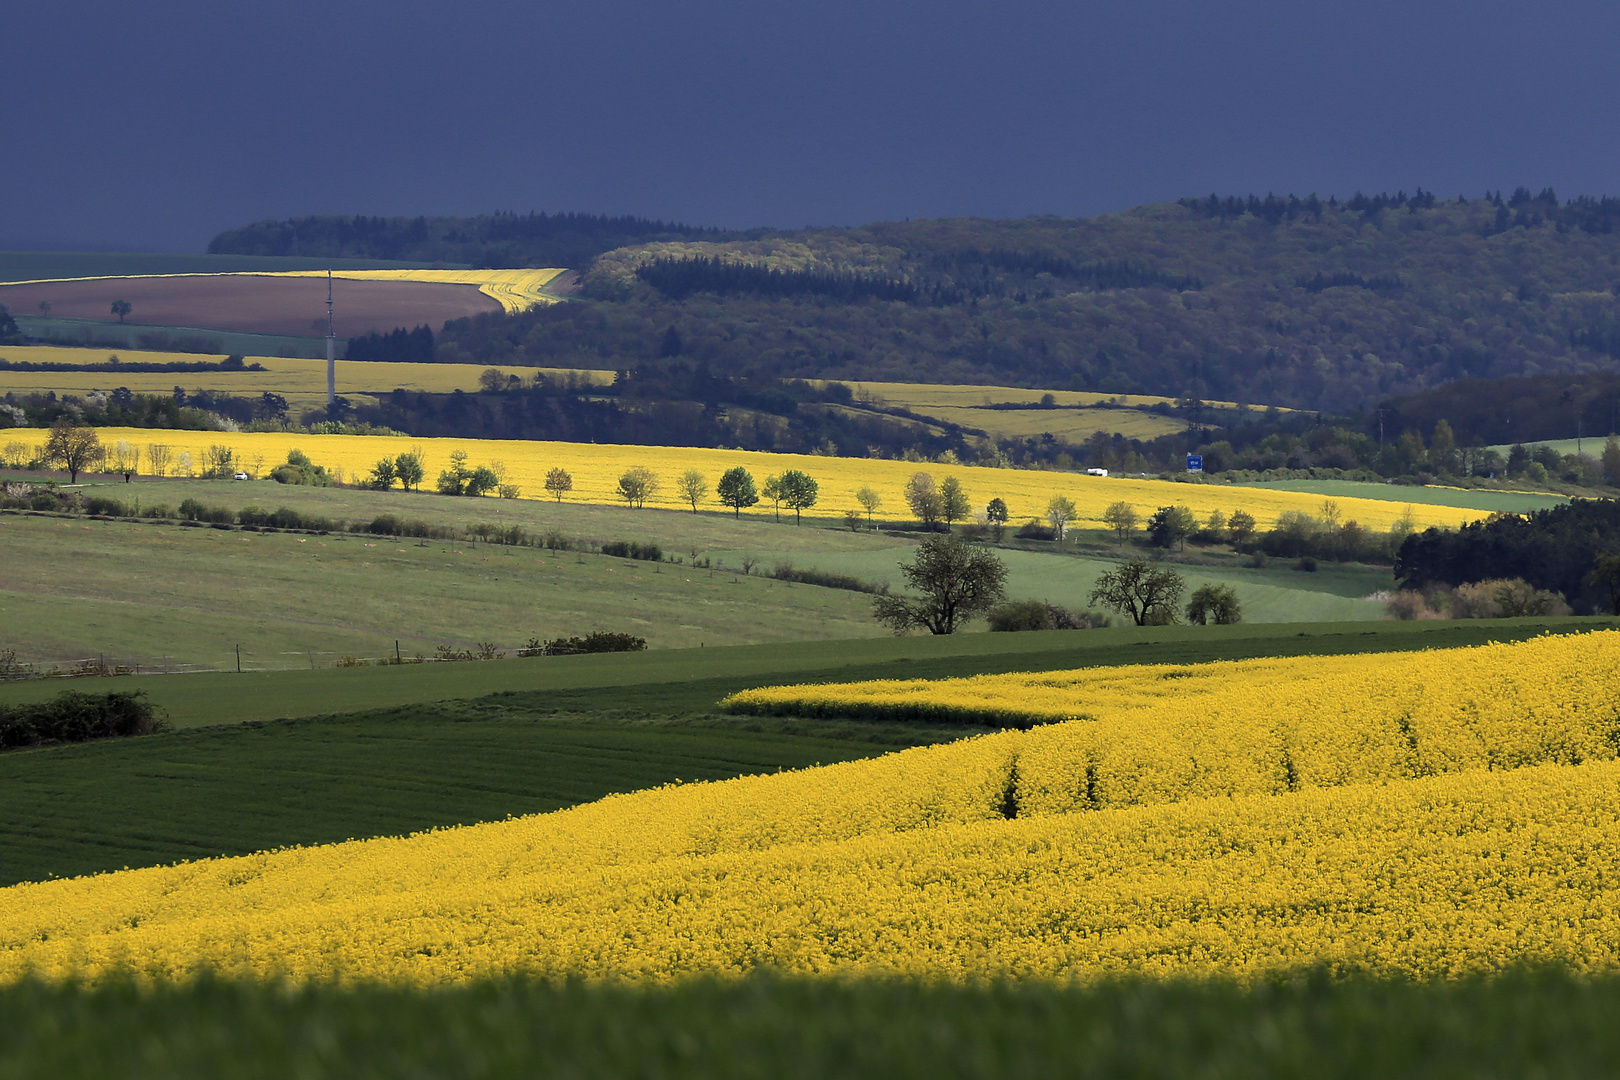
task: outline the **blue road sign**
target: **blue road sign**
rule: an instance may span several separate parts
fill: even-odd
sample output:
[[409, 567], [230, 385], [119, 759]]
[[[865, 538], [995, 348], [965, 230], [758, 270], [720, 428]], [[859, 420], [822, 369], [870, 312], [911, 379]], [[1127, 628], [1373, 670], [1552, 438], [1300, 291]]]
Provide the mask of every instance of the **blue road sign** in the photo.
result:
[[1188, 472], [1202, 472], [1202, 455], [1188, 455], [1186, 461], [1186, 467]]

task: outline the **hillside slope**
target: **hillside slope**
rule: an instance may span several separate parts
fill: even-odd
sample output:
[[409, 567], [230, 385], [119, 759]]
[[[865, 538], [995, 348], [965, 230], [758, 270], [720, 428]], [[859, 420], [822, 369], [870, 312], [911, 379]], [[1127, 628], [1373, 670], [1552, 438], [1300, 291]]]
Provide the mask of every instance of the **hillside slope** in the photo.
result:
[[598, 256], [583, 277], [584, 302], [510, 318], [484, 317], [448, 324], [438, 346], [441, 360], [628, 369], [664, 357], [727, 373], [844, 379], [981, 383], [1223, 399], [1344, 412], [1454, 379], [1604, 369], [1620, 355], [1620, 314], [1613, 291], [1620, 278], [1620, 199], [1561, 201], [1521, 189], [1510, 198], [1439, 201], [1429, 194], [1322, 202], [1315, 199], [1188, 200], [1089, 219], [936, 220], [726, 237], [673, 238], [621, 248]]

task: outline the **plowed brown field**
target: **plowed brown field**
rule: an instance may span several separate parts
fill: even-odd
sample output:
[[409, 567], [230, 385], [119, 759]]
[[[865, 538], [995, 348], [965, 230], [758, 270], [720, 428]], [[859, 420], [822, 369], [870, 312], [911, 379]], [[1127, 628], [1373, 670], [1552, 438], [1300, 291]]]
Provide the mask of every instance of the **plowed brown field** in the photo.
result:
[[[36, 314], [42, 301], [48, 301], [51, 317], [117, 321], [110, 305], [120, 299], [133, 306], [126, 322], [296, 336], [325, 336], [327, 287], [325, 279], [236, 275], [202, 276], [90, 279], [0, 285], [0, 303], [15, 314]], [[337, 280], [333, 284], [336, 335], [343, 338], [426, 324], [437, 330], [447, 319], [503, 311], [501, 304], [472, 285], [411, 282]]]

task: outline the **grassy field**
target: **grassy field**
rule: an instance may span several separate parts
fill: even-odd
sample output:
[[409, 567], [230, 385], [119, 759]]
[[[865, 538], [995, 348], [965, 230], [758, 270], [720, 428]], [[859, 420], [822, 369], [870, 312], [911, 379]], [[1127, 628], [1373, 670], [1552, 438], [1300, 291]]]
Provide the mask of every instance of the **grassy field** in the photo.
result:
[[[1582, 453], [1595, 459], [1601, 456], [1607, 437], [1600, 435], [1590, 435], [1579, 439], [1572, 438], [1549, 440], [1539, 440], [1526, 443], [1527, 447], [1545, 446], [1562, 455]], [[1494, 450], [1505, 460], [1511, 451], [1514, 444], [1499, 444], [1486, 448]]]
[[[708, 513], [306, 487], [261, 482], [149, 480], [127, 485], [96, 478], [86, 492], [111, 495], [131, 507], [176, 506], [187, 497], [236, 510], [251, 504], [364, 523], [384, 512], [463, 530], [477, 521], [594, 542], [621, 540], [657, 543], [674, 565], [530, 548], [392, 539], [362, 535], [298, 536], [16, 514], [0, 515], [14, 576], [0, 586], [0, 618], [28, 634], [0, 634], [0, 644], [26, 659], [60, 661], [103, 656], [147, 669], [236, 668], [239, 645], [245, 669], [325, 666], [344, 655], [372, 657], [431, 655], [439, 644], [464, 648], [487, 641], [512, 650], [528, 640], [614, 628], [644, 636], [654, 648], [880, 636], [862, 593], [788, 583], [764, 577], [780, 562], [902, 587], [898, 565], [915, 550], [909, 538]], [[1315, 574], [1298, 573], [1282, 560], [1257, 570], [1233, 558], [1200, 557], [1206, 565], [1183, 566], [1191, 588], [1209, 581], [1233, 584], [1252, 623], [1381, 619], [1382, 608], [1362, 598], [1391, 584], [1386, 571], [1329, 565]], [[1008, 593], [1083, 609], [1097, 577], [1120, 557], [1107, 550], [1089, 557], [1007, 549]], [[735, 572], [751, 559], [754, 576]]]
[[1050, 434], [1067, 442], [1080, 443], [1099, 430], [1133, 439], [1150, 440], [1186, 429], [1185, 420], [1134, 409], [1074, 408], [1015, 410], [999, 410], [980, 407], [929, 406], [924, 414], [935, 419], [967, 428], [984, 430], [990, 437], [997, 439], [1021, 439]]
[[1566, 504], [1568, 497], [1550, 493], [1478, 490], [1435, 486], [1413, 486], [1337, 480], [1282, 480], [1251, 483], [1257, 488], [1316, 494], [1326, 497], [1383, 500], [1417, 506], [1445, 506], [1488, 512], [1521, 513]]
[[[937, 407], [975, 408], [998, 404], [1037, 404], [1049, 393], [1055, 405], [1066, 408], [1075, 408], [1111, 403], [1130, 408], [1158, 405], [1175, 405], [1177, 399], [1150, 395], [1116, 395], [1094, 392], [954, 384], [873, 382], [849, 382], [858, 397], [868, 398], [879, 403], [912, 409], [925, 413]], [[1204, 405], [1217, 409], [1237, 409], [1237, 403], [1210, 401]]]
[[0, 282], [13, 282], [88, 277], [196, 273], [323, 271], [327, 269], [378, 269], [409, 268], [425, 265], [398, 261], [172, 253], [119, 253], [0, 251]]
[[13, 1080], [86, 1080], [115, 1075], [131, 1080], [200, 1076], [253, 1080], [376, 1080], [423, 1077], [747, 1080], [843, 1077], [891, 1080], [1034, 1080], [1132, 1077], [1144, 1080], [1406, 1080], [1419, 1077], [1604, 1077], [1620, 1052], [1620, 980], [1532, 972], [1500, 978], [1412, 982], [1332, 979], [1308, 972], [1292, 982], [1256, 985], [1135, 979], [1080, 986], [747, 979], [656, 988], [525, 983], [480, 984], [423, 992], [379, 987], [275, 986], [209, 981], [191, 985], [17, 986], [0, 990], [0, 1009], [14, 1019], [0, 1048], [0, 1073]]
[[[1465, 646], [1617, 625], [1614, 620], [1561, 619], [1450, 623], [1140, 628], [1115, 632], [1057, 632], [849, 641], [401, 667], [0, 683], [0, 702], [38, 700], [64, 690], [142, 689], [170, 714], [176, 731], [158, 736], [0, 753], [0, 882], [167, 863], [173, 860], [416, 830], [535, 812], [673, 780], [704, 779], [864, 757], [905, 745], [960, 737], [971, 729], [828, 721], [789, 721], [715, 716], [715, 702], [736, 690], [785, 682], [912, 678], [1118, 665]], [[307, 719], [264, 723], [291, 714]]]
[[235, 667], [238, 645], [247, 668], [260, 669], [330, 664], [338, 655], [392, 656], [396, 640], [403, 655], [433, 655], [436, 645], [469, 646], [489, 640], [510, 650], [534, 635], [546, 638], [606, 629], [635, 633], [659, 648], [878, 635], [863, 594], [673, 565], [537, 549], [340, 535], [306, 536], [8, 514], [0, 518], [9, 572], [0, 596], [5, 645], [32, 659], [77, 659], [99, 654], [148, 667]]
[[[63, 371], [35, 372], [0, 370], [0, 392], [73, 394], [81, 396], [90, 391], [125, 387], [135, 393], [168, 395], [176, 384], [186, 389], [253, 397], [269, 392], [285, 396], [294, 410], [325, 406], [326, 368], [324, 359], [246, 355], [245, 364], [260, 364], [266, 371], [153, 372]], [[434, 393], [477, 392], [484, 367], [469, 365], [338, 361], [335, 368], [338, 392], [356, 401], [388, 393], [397, 388]], [[0, 358], [18, 362], [62, 364], [89, 364], [106, 362], [109, 350], [46, 346], [0, 347]], [[189, 363], [216, 358], [204, 355], [119, 349], [117, 354], [124, 363]], [[504, 375], [515, 375], [527, 381], [537, 375], [577, 374], [559, 369], [496, 367]], [[610, 382], [612, 372], [582, 372], [583, 377]]]

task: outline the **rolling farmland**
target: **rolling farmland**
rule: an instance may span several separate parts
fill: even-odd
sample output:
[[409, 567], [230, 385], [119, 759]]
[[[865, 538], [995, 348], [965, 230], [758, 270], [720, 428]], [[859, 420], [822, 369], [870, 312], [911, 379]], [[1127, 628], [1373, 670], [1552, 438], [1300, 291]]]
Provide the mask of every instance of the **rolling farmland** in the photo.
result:
[[[1097, 478], [1069, 473], [915, 464], [902, 461], [775, 454], [720, 449], [481, 440], [267, 433], [155, 432], [144, 429], [103, 429], [100, 438], [109, 446], [121, 439], [135, 446], [160, 441], [200, 463], [209, 445], [228, 446], [255, 468], [272, 467], [295, 448], [349, 478], [361, 478], [380, 458], [422, 448], [430, 479], [448, 464], [451, 452], [465, 452], [473, 464], [502, 461], [524, 498], [543, 498], [546, 473], [556, 466], [572, 473], [574, 501], [604, 504], [620, 503], [617, 480], [630, 467], [645, 467], [662, 477], [660, 489], [647, 499], [648, 507], [680, 507], [674, 481], [685, 469], [699, 469], [712, 485], [728, 468], [745, 467], [761, 482], [769, 474], [796, 468], [818, 479], [821, 495], [807, 517], [838, 520], [857, 507], [855, 494], [870, 485], [882, 498], [881, 520], [908, 518], [903, 492], [906, 481], [917, 472], [957, 476], [976, 509], [995, 496], [1006, 500], [1014, 524], [1042, 515], [1053, 496], [1063, 495], [1075, 501], [1077, 528], [1099, 528], [1105, 508], [1116, 500], [1131, 504], [1144, 519], [1158, 506], [1182, 503], [1201, 517], [1245, 508], [1266, 528], [1284, 511], [1319, 512], [1324, 499], [1313, 494], [1202, 483], [1171, 484], [1143, 479]], [[1343, 517], [1374, 529], [1386, 529], [1408, 514], [1408, 508], [1397, 502], [1346, 498], [1337, 500]], [[1414, 525], [1455, 525], [1477, 518], [1479, 513], [1456, 507], [1417, 505], [1409, 509]], [[45, 430], [16, 429], [15, 439], [28, 445], [43, 445]], [[745, 512], [753, 517], [775, 513], [765, 502]]]
[[[1356, 776], [1294, 784], [1282, 773], [1255, 787], [1241, 757], [1202, 761], [1198, 783], [1148, 804], [1075, 811], [1025, 799], [1026, 769], [1066, 771], [1068, 788], [1089, 783], [1083, 761], [1060, 759], [1065, 727], [1002, 734], [789, 774], [659, 788], [550, 814], [482, 826], [24, 886], [0, 891], [0, 969], [6, 977], [103, 978], [128, 970], [179, 980], [209, 969], [236, 977], [439, 985], [484, 977], [615, 978], [654, 983], [699, 976], [734, 978], [762, 968], [792, 973], [1088, 981], [1125, 974], [1253, 979], [1305, 968], [1423, 977], [1504, 971], [1530, 957], [1596, 973], [1620, 968], [1614, 909], [1619, 770], [1600, 710], [1586, 709], [1581, 673], [1613, 679], [1617, 636], [1608, 632], [1402, 660], [1435, 711], [1414, 736], [1379, 736], [1395, 750], [1362, 763]], [[1349, 660], [1300, 690], [1302, 710], [1353, 697], [1360, 677]], [[1470, 733], [1471, 701], [1513, 695], [1541, 686], [1479, 736]], [[1213, 730], [1263, 716], [1263, 703], [1234, 700]], [[1200, 752], [1173, 728], [1156, 740], [1160, 753]], [[1276, 661], [1311, 671], [1311, 660]]]

